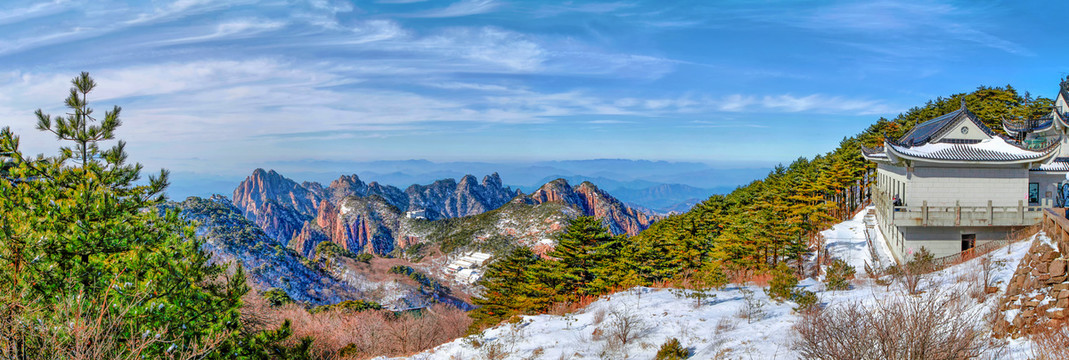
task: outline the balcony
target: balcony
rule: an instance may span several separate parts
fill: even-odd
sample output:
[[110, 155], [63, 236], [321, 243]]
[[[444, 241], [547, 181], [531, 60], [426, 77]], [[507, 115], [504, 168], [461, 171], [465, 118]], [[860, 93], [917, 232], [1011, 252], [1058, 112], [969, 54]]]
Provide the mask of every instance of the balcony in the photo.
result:
[[888, 193], [873, 188], [873, 201], [881, 219], [889, 219], [891, 224], [898, 226], [1029, 226], [1039, 223], [1043, 217], [1043, 211], [1050, 206], [1027, 206], [1023, 200], [1018, 201], [1017, 206], [992, 206], [992, 201], [988, 200], [986, 206], [928, 206], [927, 201], [922, 202], [919, 206], [892, 206]]
[[992, 206], [990, 200], [987, 206], [928, 206], [926, 202], [919, 206], [894, 206], [890, 208], [893, 215], [892, 224], [899, 226], [1029, 226], [1040, 222], [1042, 218], [1043, 206], [1025, 206], [1021, 200], [1017, 206]]

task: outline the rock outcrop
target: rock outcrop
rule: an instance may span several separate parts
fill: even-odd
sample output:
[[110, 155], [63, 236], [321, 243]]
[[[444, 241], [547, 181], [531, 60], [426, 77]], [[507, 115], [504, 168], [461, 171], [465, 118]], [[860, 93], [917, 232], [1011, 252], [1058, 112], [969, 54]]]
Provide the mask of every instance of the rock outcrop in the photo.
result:
[[234, 190], [232, 201], [235, 206], [241, 210], [242, 214], [261, 228], [278, 243], [286, 245], [293, 236], [301, 230], [303, 223], [315, 215], [320, 198], [316, 193], [301, 185], [284, 177], [272, 170], [257, 169]]
[[1000, 301], [1000, 310], [1009, 315], [995, 323], [996, 334], [1015, 336], [1027, 335], [1051, 327], [1057, 326], [1069, 320], [1069, 259], [1069, 243], [1065, 240], [1056, 243], [1042, 233], [1037, 238], [1028, 253], [1021, 261], [1007, 286], [1005, 295]]
[[582, 215], [596, 217], [602, 220], [604, 225], [615, 234], [625, 234], [633, 236], [649, 227], [655, 218], [645, 213], [632, 208], [618, 200], [589, 182], [584, 182], [573, 188], [565, 179], [558, 179], [544, 185], [527, 196], [533, 203], [557, 202], [571, 206], [580, 211]]
[[296, 252], [288, 251], [249, 219], [227, 198], [217, 195], [207, 199], [193, 197], [173, 205], [182, 209], [183, 216], [199, 222], [197, 234], [205, 239], [203, 248], [210, 253], [215, 261], [240, 263], [244, 268], [252, 286], [260, 291], [275, 288], [283, 290], [293, 299], [315, 305], [329, 304], [351, 299], [365, 298], [368, 294], [343, 282], [337, 280], [321, 269], [307, 266]]
[[[613, 234], [635, 235], [648, 227], [654, 218], [645, 213], [629, 207], [587, 181], [574, 188], [561, 178], [548, 183], [528, 196], [503, 185], [498, 173], [485, 176], [481, 181], [469, 174], [457, 181], [453, 179], [439, 180], [427, 185], [413, 185], [404, 190], [374, 182], [366, 183], [356, 175], [341, 176], [326, 187], [314, 182], [297, 183], [274, 172], [258, 169], [234, 191], [234, 202], [246, 217], [254, 222], [279, 243], [305, 256], [311, 256], [319, 242], [330, 241], [351, 252], [385, 255], [416, 242], [444, 237], [435, 235], [425, 226], [415, 226], [420, 222], [475, 216], [500, 208], [513, 200], [527, 205], [558, 204], [564, 207], [541, 207], [552, 211], [532, 211], [519, 206], [494, 216], [495, 225], [481, 224], [477, 235], [467, 231], [456, 231], [452, 237], [475, 236], [459, 242], [478, 241], [499, 237], [512, 238], [515, 242], [528, 245], [548, 239], [573, 217], [582, 215], [598, 217]], [[418, 216], [405, 216], [408, 211], [418, 212]]]
[[428, 185], [413, 185], [405, 190], [375, 182], [365, 183], [356, 175], [341, 176], [326, 187], [314, 182], [297, 183], [271, 170], [257, 169], [234, 190], [233, 201], [246, 217], [262, 228], [272, 239], [307, 256], [320, 241], [331, 241], [352, 252], [368, 252], [383, 255], [393, 251], [399, 238], [405, 244], [419, 239], [397, 233], [406, 211], [420, 210], [422, 219], [434, 220], [476, 215], [498, 208], [516, 195], [517, 191], [503, 185], [498, 174], [494, 173], [483, 178], [481, 183], [469, 174], [458, 182], [452, 179], [440, 180]]
[[[261, 292], [273, 288], [281, 289], [294, 300], [314, 306], [332, 304], [348, 300], [367, 300], [376, 302], [393, 311], [402, 311], [431, 306], [436, 303], [446, 302], [467, 310], [470, 305], [452, 296], [451, 290], [445, 287], [427, 288], [403, 275], [375, 273], [374, 266], [356, 260], [344, 252], [330, 251], [331, 247], [320, 247], [320, 253], [316, 254], [316, 245], [322, 242], [310, 235], [322, 231], [311, 222], [301, 229], [298, 238], [307, 238], [305, 242], [292, 244], [300, 250], [294, 251], [275, 243], [260, 227], [253, 223], [227, 198], [217, 195], [209, 199], [191, 197], [183, 202], [168, 204], [181, 209], [183, 216], [198, 221], [197, 235], [204, 238], [203, 248], [212, 255], [213, 261], [240, 264], [244, 267], [251, 287]], [[377, 259], [374, 261], [391, 261], [395, 263], [408, 264], [396, 259]]]

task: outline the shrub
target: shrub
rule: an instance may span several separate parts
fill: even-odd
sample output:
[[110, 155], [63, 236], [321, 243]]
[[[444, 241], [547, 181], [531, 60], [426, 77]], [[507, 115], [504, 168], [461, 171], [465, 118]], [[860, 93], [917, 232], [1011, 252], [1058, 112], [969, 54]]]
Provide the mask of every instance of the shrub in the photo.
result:
[[280, 306], [286, 304], [294, 303], [294, 301], [284, 290], [277, 288], [272, 288], [260, 294], [267, 300], [269, 305], [274, 306]]
[[907, 291], [911, 294], [917, 294], [919, 285], [923, 280], [923, 275], [933, 271], [934, 257], [926, 248], [921, 247], [919, 251], [904, 265], [899, 266], [897, 273], [899, 277], [905, 286]]
[[792, 298], [792, 291], [799, 281], [795, 274], [790, 270], [786, 264], [780, 263], [776, 268], [772, 270], [772, 278], [769, 282], [769, 287], [766, 292], [770, 298], [778, 302], [782, 302]]
[[792, 293], [791, 300], [795, 302], [798, 306], [794, 309], [795, 311], [804, 312], [816, 309], [815, 307], [818, 305], [818, 298], [814, 292], [801, 289], [795, 289]]
[[441, 285], [429, 276], [412, 268], [413, 267], [402, 265], [397, 265], [390, 268], [388, 272], [392, 274], [406, 275], [406, 276], [420, 284], [422, 290], [433, 291], [437, 291], [441, 289]]
[[376, 302], [361, 300], [349, 300], [334, 304], [318, 306], [314, 308], [309, 312], [313, 313], [317, 313], [331, 311], [336, 311], [359, 312], [370, 310], [381, 310], [382, 306]]
[[654, 360], [680, 360], [685, 359], [691, 355], [689, 349], [682, 347], [677, 338], [671, 338], [664, 343], [656, 354]]
[[763, 309], [764, 302], [754, 296], [754, 291], [745, 286], [747, 284], [742, 284], [739, 288], [744, 300], [743, 306], [739, 308], [739, 310], [736, 316], [747, 319], [747, 323], [753, 323], [754, 321], [758, 321], [764, 318], [765, 313]]
[[354, 257], [355, 255], [351, 252], [330, 241], [323, 241], [316, 245], [314, 252], [316, 258], [320, 258], [338, 256]]
[[845, 290], [849, 288], [849, 284], [848, 280], [853, 278], [855, 274], [855, 269], [844, 261], [840, 259], [834, 259], [828, 267], [824, 282], [828, 290]]
[[[437, 304], [426, 310], [396, 314], [386, 310], [342, 311], [321, 311], [313, 313], [294, 303], [272, 308], [260, 296], [246, 296], [246, 305], [242, 310], [242, 320], [259, 319], [259, 323], [252, 330], [278, 327], [289, 319], [293, 339], [313, 338], [308, 349], [315, 359], [395, 357], [407, 355], [434, 347], [462, 336], [472, 321], [463, 310], [444, 304]], [[260, 357], [249, 357], [255, 359], [290, 359], [282, 356], [268, 355]]]
[[610, 312], [612, 318], [606, 326], [606, 331], [605, 335], [612, 344], [620, 346], [625, 346], [644, 336], [651, 328], [640, 315], [628, 309], [621, 310], [617, 309]]
[[801, 358], [828, 360], [853, 359], [964, 359], [977, 358], [994, 349], [994, 345], [987, 341], [982, 323], [975, 321], [966, 308], [963, 294], [944, 294], [936, 293], [923, 297], [902, 296], [869, 305], [858, 302], [843, 304], [818, 312], [804, 313], [802, 319], [795, 327], [799, 337], [794, 346], [800, 352]]
[[1044, 329], [1031, 336], [1036, 345], [1035, 350], [1037, 360], [1069, 360], [1069, 330], [1069, 325], [1062, 323], [1061, 325], [1050, 328]]
[[362, 253], [355, 256], [355, 260], [365, 263], [370, 263], [373, 257], [371, 254], [367, 253]]

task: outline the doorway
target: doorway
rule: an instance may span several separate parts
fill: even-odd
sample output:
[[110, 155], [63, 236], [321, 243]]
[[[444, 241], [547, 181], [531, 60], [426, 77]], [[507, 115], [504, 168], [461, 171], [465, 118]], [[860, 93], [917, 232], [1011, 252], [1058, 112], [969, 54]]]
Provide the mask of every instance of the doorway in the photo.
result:
[[975, 247], [976, 235], [974, 234], [961, 234], [961, 251], [966, 251]]

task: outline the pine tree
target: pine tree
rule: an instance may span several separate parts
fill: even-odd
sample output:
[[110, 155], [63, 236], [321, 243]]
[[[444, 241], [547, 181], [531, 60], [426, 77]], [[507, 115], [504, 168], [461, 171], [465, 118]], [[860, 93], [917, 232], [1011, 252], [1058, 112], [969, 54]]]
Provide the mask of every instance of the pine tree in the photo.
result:
[[480, 281], [480, 285], [485, 286], [483, 292], [473, 299], [473, 303], [479, 307], [471, 312], [471, 317], [475, 320], [471, 326], [471, 331], [478, 331], [485, 327], [494, 325], [514, 315], [521, 314], [539, 306], [531, 303], [529, 277], [528, 271], [540, 261], [532, 251], [525, 247], [520, 247], [513, 251], [505, 258], [489, 265], [485, 274]]
[[[602, 291], [615, 285], [610, 283], [604, 278], [605, 272], [600, 270], [609, 266], [618, 260], [619, 253], [616, 249], [621, 246], [622, 238], [611, 235], [598, 219], [588, 216], [583, 216], [575, 219], [558, 238], [556, 248], [547, 254], [561, 264], [556, 292], [571, 301], [578, 300], [580, 296], [595, 295], [600, 295]], [[602, 279], [596, 282], [600, 274]]]
[[[128, 310], [110, 315], [126, 325], [118, 336], [120, 345], [133, 338], [152, 336], [161, 340], [144, 351], [152, 356], [191, 348], [210, 336], [236, 334], [240, 328], [239, 315], [240, 297], [248, 291], [241, 267], [228, 277], [222, 266], [212, 264], [194, 234], [192, 224], [180, 217], [177, 209], [162, 207], [167, 180], [166, 170], [140, 184], [141, 164], [126, 164], [125, 142], [120, 141], [105, 150], [102, 143], [112, 140], [121, 123], [119, 106], [105, 113], [102, 119], [96, 119], [87, 99], [97, 84], [85, 72], [72, 80], [73, 86], [65, 103], [70, 112], [63, 116], [51, 116], [37, 110], [37, 127], [72, 145], [61, 147], [59, 156], [27, 158], [19, 151], [18, 137], [6, 127], [0, 133], [0, 156], [4, 164], [0, 182], [0, 272], [0, 296], [10, 309], [45, 308], [71, 302], [92, 302]], [[64, 324], [65, 319], [50, 318], [48, 312], [22, 313], [15, 311], [4, 315], [37, 317], [22, 319], [31, 322]], [[35, 352], [32, 341], [24, 341], [18, 351], [27, 354]], [[60, 339], [65, 328], [56, 326]]]

